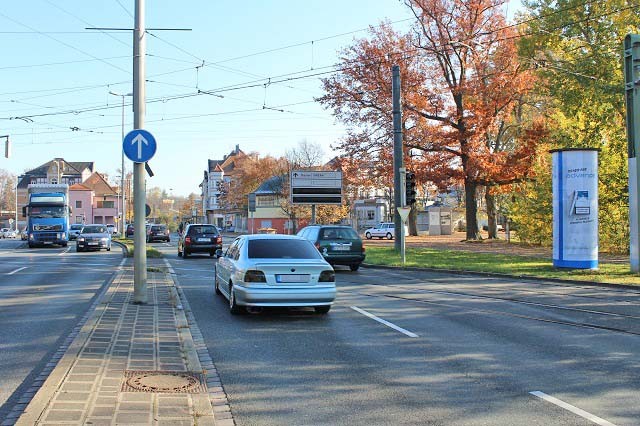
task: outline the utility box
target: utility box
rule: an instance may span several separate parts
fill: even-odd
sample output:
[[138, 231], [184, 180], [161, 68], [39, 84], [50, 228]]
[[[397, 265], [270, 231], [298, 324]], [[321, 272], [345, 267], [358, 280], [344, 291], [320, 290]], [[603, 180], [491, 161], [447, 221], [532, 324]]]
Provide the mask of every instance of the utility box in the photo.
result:
[[453, 230], [452, 221], [452, 209], [449, 207], [431, 207], [428, 209], [429, 219], [429, 235], [451, 235]]

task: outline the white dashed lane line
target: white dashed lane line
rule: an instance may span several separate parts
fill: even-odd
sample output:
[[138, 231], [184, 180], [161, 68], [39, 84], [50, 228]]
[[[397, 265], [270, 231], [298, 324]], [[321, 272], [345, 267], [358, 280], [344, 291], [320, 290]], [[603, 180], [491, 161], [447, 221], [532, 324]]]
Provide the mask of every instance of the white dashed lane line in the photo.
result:
[[414, 333], [400, 327], [394, 324], [382, 319], [366, 311], [355, 306], [351, 306], [351, 309], [364, 315], [380, 323], [389, 327], [406, 335], [406, 336], [414, 338], [419, 337], [418, 335]]
[[533, 391], [529, 393], [535, 396], [553, 404], [567, 410], [584, 418], [596, 424], [604, 426], [617, 426], [612, 423], [574, 406], [554, 397], [546, 394], [540, 391]]
[[12, 275], [16, 273], [25, 269], [27, 269], [27, 267], [23, 267], [16, 269], [10, 272], [6, 273], [6, 275]]

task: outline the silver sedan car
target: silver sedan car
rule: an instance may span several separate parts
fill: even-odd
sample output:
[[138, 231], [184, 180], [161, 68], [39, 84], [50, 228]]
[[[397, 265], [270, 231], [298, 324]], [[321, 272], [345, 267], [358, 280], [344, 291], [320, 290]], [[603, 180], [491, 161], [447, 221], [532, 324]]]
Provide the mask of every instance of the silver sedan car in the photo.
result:
[[258, 310], [264, 307], [313, 307], [317, 313], [323, 314], [328, 313], [336, 296], [335, 274], [333, 269], [323, 258], [311, 242], [298, 236], [271, 234], [259, 234], [255, 235], [243, 235], [236, 238], [226, 251], [218, 260], [215, 272], [215, 291], [228, 299], [231, 314], [242, 313], [245, 309]]

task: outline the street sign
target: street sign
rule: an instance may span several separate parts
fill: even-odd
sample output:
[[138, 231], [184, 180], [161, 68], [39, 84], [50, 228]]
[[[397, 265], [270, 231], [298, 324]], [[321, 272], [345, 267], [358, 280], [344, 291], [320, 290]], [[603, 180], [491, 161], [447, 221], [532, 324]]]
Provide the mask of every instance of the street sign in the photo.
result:
[[151, 207], [147, 204], [145, 204], [145, 217], [148, 217], [151, 213]]
[[129, 132], [123, 139], [123, 150], [126, 156], [132, 161], [138, 163], [144, 163], [153, 157], [156, 151], [157, 147], [155, 139], [151, 133], [145, 130], [137, 129]]
[[408, 216], [411, 210], [411, 207], [398, 207], [397, 209], [399, 214], [401, 218], [403, 223], [406, 222]]
[[342, 204], [342, 171], [316, 171], [294, 170], [291, 173], [290, 185], [291, 191], [290, 199], [292, 204]]

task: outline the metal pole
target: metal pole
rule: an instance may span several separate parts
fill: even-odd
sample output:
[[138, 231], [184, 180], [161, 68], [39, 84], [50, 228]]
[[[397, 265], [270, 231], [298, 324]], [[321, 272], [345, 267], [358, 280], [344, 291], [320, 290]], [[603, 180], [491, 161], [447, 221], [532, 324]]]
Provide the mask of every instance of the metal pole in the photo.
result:
[[[121, 225], [121, 237], [125, 237], [126, 207], [125, 201], [126, 197], [126, 192], [124, 188], [125, 182], [125, 170], [124, 149], [121, 154], [121, 201], [122, 205], [121, 210], [121, 219], [120, 217]], [[125, 103], [124, 98], [126, 97], [122, 94], [122, 110], [121, 133], [121, 141], [125, 140], [124, 139], [124, 116], [125, 118], [124, 109]]]
[[[146, 197], [145, 186], [145, 163], [134, 163], [134, 283], [134, 294], [133, 303], [140, 304], [147, 303], [147, 274], [145, 214]], [[146, 52], [145, 39], [145, 22], [144, 18], [145, 6], [144, 0], [135, 0], [135, 24], [133, 45], [134, 49], [133, 66], [133, 89], [134, 129], [140, 129], [144, 128], [145, 106], [145, 56]]]
[[18, 186], [20, 179], [19, 175], [18, 177], [17, 175], [16, 182], [15, 202], [15, 226], [16, 232], [19, 232], [18, 221]]
[[403, 166], [402, 127], [401, 107], [400, 96], [401, 85], [400, 76], [400, 67], [395, 64], [392, 68], [392, 91], [393, 109], [394, 147], [393, 163], [394, 183], [394, 207], [393, 211], [395, 240], [394, 238], [394, 248], [396, 252], [401, 252], [404, 243], [403, 226], [402, 220], [397, 210], [402, 204], [401, 196], [402, 194], [402, 182], [400, 170]]
[[315, 225], [316, 223], [316, 206], [317, 205], [313, 204], [311, 206], [311, 225]]

